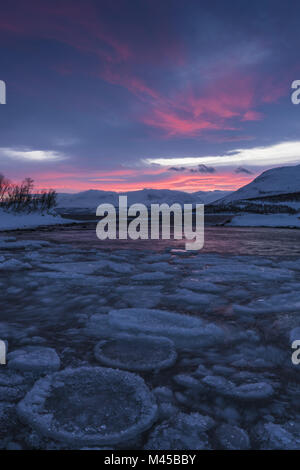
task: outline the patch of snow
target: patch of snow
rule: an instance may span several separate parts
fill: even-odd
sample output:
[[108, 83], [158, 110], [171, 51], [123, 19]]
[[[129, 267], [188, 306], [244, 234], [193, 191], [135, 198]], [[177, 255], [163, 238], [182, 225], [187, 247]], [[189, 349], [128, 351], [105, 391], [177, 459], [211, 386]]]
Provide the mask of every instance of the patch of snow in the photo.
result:
[[227, 223], [226, 226], [239, 227], [279, 227], [300, 228], [300, 219], [299, 215], [279, 214], [270, 214], [266, 215], [260, 214], [245, 214], [243, 215], [238, 215], [234, 216], [231, 222]]
[[0, 231], [13, 230], [18, 229], [33, 228], [41, 226], [65, 224], [75, 223], [77, 222], [69, 219], [65, 219], [57, 215], [51, 214], [31, 213], [27, 214], [21, 213], [13, 213], [4, 211], [0, 209]]

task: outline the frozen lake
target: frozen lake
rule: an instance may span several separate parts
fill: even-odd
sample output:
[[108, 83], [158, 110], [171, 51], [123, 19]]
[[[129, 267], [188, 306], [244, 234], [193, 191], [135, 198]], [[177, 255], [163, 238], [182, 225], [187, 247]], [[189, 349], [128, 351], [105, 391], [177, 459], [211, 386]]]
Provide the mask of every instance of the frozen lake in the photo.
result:
[[300, 283], [300, 255], [299, 230], [206, 227], [205, 249], [198, 252], [185, 252], [182, 242], [99, 242], [95, 234], [95, 224], [75, 227], [2, 234], [0, 238], [0, 286], [1, 290], [0, 339], [8, 342], [8, 364], [0, 367], [0, 449], [15, 446], [27, 449], [84, 448], [137, 449], [300, 448], [300, 390], [299, 367], [292, 364], [291, 341], [299, 337]]
[[[217, 227], [205, 227], [205, 244], [201, 252], [209, 252], [251, 255], [300, 255], [300, 230], [283, 228], [265, 228], [259, 227], [255, 228]], [[180, 240], [160, 240], [156, 241], [150, 240], [143, 241], [141, 240], [133, 241], [129, 240], [123, 241], [119, 240], [113, 241], [101, 241], [96, 237], [95, 228], [95, 222], [78, 226], [51, 228], [43, 230], [28, 230], [19, 232], [18, 238], [27, 239], [41, 239], [65, 243], [69, 243], [74, 246], [104, 249], [117, 249], [150, 250], [161, 251], [170, 248], [184, 249], [184, 241]]]

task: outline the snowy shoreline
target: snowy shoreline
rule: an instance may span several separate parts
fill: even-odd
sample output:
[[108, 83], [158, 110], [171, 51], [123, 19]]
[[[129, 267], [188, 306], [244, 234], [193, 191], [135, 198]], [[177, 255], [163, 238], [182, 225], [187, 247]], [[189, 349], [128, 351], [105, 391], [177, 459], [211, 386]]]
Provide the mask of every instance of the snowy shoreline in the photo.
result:
[[[212, 225], [212, 223], [205, 225], [206, 228], [210, 227], [235, 228], [252, 228], [277, 229], [281, 229], [300, 230], [300, 220], [298, 224], [299, 225], [295, 225], [287, 223], [281, 225], [277, 223], [270, 221], [270, 223], [265, 223], [269, 221], [259, 223], [255, 222], [251, 223], [251, 221], [247, 220], [247, 216], [236, 216], [230, 222], [223, 224], [216, 223]], [[83, 220], [71, 220], [63, 219], [58, 222], [38, 224], [28, 225], [23, 225], [19, 227], [4, 227], [0, 226], [0, 232], [10, 232], [29, 231], [50, 228], [61, 227], [78, 225], [91, 223], [95, 223], [95, 221]]]
[[37, 228], [48, 226], [63, 225], [67, 225], [82, 222], [78, 221], [64, 218], [58, 215], [49, 214], [33, 213], [26, 214], [22, 213], [19, 214], [7, 212], [0, 210], [0, 232], [5, 231], [28, 229]]
[[[77, 224], [96, 223], [96, 219], [76, 220], [76, 213], [73, 214], [73, 218], [65, 218], [58, 214], [50, 213], [43, 214], [39, 213], [31, 213], [27, 214], [21, 213], [13, 213], [0, 210], [0, 232], [9, 231], [13, 231], [51, 227]], [[217, 221], [208, 221], [210, 214], [205, 214], [206, 226], [241, 227], [283, 228], [300, 229], [300, 221], [299, 214], [266, 214], [244, 213], [235, 214], [229, 213], [220, 213], [217, 217], [224, 216], [230, 219], [221, 223]], [[72, 217], [72, 213], [68, 215]]]
[[300, 229], [300, 220], [299, 215], [279, 214], [270, 214], [266, 215], [262, 214], [245, 214], [241, 215], [237, 215], [232, 218], [230, 222], [224, 226], [237, 227], [254, 227], [277, 228], [289, 228]]

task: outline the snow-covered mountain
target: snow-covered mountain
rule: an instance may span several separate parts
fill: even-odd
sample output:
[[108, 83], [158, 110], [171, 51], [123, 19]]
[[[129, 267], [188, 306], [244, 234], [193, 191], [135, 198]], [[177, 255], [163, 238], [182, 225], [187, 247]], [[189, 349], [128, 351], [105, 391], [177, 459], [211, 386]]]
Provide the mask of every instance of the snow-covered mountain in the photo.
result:
[[231, 203], [242, 200], [246, 200], [256, 198], [263, 198], [267, 196], [294, 193], [300, 192], [300, 165], [280, 167], [267, 170], [257, 177], [250, 183], [244, 186], [232, 193], [215, 202], [215, 204], [224, 204]]
[[57, 197], [57, 204], [59, 208], [83, 208], [96, 209], [97, 206], [102, 203], [106, 203], [117, 204], [118, 198], [118, 194], [114, 192], [110, 191], [92, 190], [93, 189], [81, 192], [72, 194], [66, 193], [59, 193]]
[[214, 191], [206, 191], [208, 192], [201, 191], [192, 193], [193, 197], [195, 198], [195, 202], [201, 203], [208, 204], [212, 203], [220, 199], [233, 193], [231, 192], [233, 191], [212, 190]]
[[194, 201], [193, 195], [185, 192], [164, 189], [160, 190], [150, 189], [142, 189], [144, 190], [132, 191], [125, 194], [128, 198], [128, 204], [141, 203], [146, 204], [144, 205], [149, 206], [153, 203], [157, 203], [161, 204], [164, 203], [172, 204], [178, 202], [183, 203], [193, 203]]
[[66, 208], [87, 209], [95, 211], [98, 205], [104, 203], [110, 203], [116, 206], [118, 205], [118, 197], [125, 194], [128, 198], [128, 204], [130, 205], [134, 203], [142, 203], [148, 206], [153, 203], [166, 203], [170, 205], [174, 203], [188, 204], [189, 203], [210, 203], [230, 193], [227, 191], [218, 191], [220, 190], [205, 192], [201, 191], [193, 193], [164, 189], [159, 190], [153, 189], [142, 189], [144, 190], [132, 191], [125, 193], [119, 193], [110, 191], [92, 190], [85, 191], [73, 194], [62, 193], [58, 194], [57, 203], [58, 201], [58, 208]]

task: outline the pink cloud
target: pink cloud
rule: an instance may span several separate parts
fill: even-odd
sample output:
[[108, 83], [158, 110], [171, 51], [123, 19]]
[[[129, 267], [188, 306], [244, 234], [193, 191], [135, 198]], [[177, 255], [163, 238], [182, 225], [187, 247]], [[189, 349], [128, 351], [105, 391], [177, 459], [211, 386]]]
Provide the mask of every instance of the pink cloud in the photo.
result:
[[168, 136], [181, 135], [197, 135], [201, 131], [205, 129], [218, 129], [218, 125], [208, 121], [204, 120], [195, 120], [191, 118], [182, 118], [177, 115], [173, 112], [158, 110], [160, 109], [155, 109], [152, 116], [146, 117], [143, 118], [143, 122], [151, 126], [159, 128], [166, 132]]
[[243, 116], [242, 120], [245, 121], [254, 121], [261, 120], [263, 118], [263, 114], [255, 111], [249, 110], [250, 111], [246, 111], [246, 112]]
[[195, 86], [194, 89], [189, 86], [171, 99], [164, 97], [160, 97], [159, 101], [153, 105], [150, 112], [141, 118], [143, 123], [157, 128], [165, 132], [168, 137], [178, 135], [195, 136], [207, 130], [236, 130], [236, 122], [240, 121], [257, 120], [262, 118], [262, 114], [252, 109], [258, 101], [255, 91], [255, 79], [248, 77], [242, 77], [237, 74], [232, 73], [225, 77], [219, 78], [212, 83], [199, 87]]
[[103, 79], [112, 84], [119, 85], [127, 89], [133, 93], [136, 94], [148, 95], [150, 97], [155, 99], [159, 99], [159, 93], [153, 89], [148, 86], [144, 81], [137, 77], [133, 75], [128, 74], [126, 72], [122, 74], [115, 70], [113, 70], [111, 66], [106, 66], [99, 74]]
[[[178, 84], [178, 88], [184, 82], [184, 88], [178, 91], [175, 85], [169, 85], [167, 91], [162, 91], [159, 84], [153, 85], [148, 78], [152, 76], [152, 70], [145, 78], [141, 77], [137, 66], [155, 64], [159, 69], [167, 60], [172, 72], [187, 61], [187, 55], [184, 47], [172, 30], [172, 35], [168, 35], [168, 31], [160, 30], [161, 47], [153, 49], [153, 44], [144, 31], [137, 31], [143, 39], [142, 45], [134, 43], [127, 31], [112, 30], [99, 14], [92, 2], [65, 1], [59, 4], [55, 3], [41, 4], [38, 0], [34, 4], [34, 16], [25, 3], [20, 5], [17, 12], [6, 10], [0, 20], [0, 29], [8, 30], [13, 33], [37, 36], [62, 42], [96, 59], [95, 64], [96, 75], [110, 84], [123, 87], [140, 99], [144, 107], [136, 118], [146, 125], [159, 130], [167, 137], [204, 135], [208, 131], [236, 130], [237, 123], [260, 120], [264, 117], [257, 109], [261, 104], [274, 102], [286, 92], [286, 88], [275, 80], [270, 80], [265, 76], [259, 77], [252, 73], [242, 73], [239, 69], [239, 65], [232, 60], [227, 63], [227, 69], [224, 73], [224, 62], [214, 65], [213, 78], [208, 81], [209, 73], [204, 73], [206, 81], [200, 85], [194, 74]], [[72, 64], [56, 66], [56, 70], [63, 75], [72, 74]]]
[[235, 172], [227, 170], [218, 170], [218, 172], [213, 174], [195, 174], [171, 172], [163, 168], [145, 168], [136, 169], [130, 168], [100, 171], [97, 173], [93, 171], [75, 170], [70, 171], [67, 167], [58, 172], [53, 171], [41, 172], [36, 171], [33, 175], [36, 182], [36, 187], [40, 189], [52, 187], [59, 192], [69, 191], [68, 192], [84, 191], [92, 188], [95, 189], [120, 192], [137, 190], [150, 187], [154, 189], [177, 189], [190, 192], [202, 190], [207, 190], [222, 189], [235, 190], [251, 181], [256, 175], [236, 174]]

